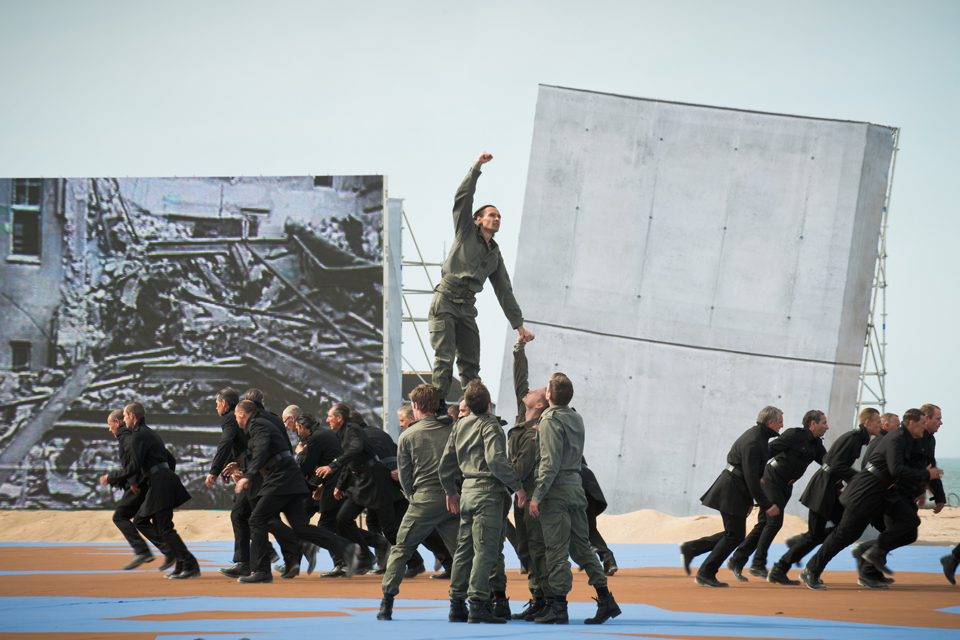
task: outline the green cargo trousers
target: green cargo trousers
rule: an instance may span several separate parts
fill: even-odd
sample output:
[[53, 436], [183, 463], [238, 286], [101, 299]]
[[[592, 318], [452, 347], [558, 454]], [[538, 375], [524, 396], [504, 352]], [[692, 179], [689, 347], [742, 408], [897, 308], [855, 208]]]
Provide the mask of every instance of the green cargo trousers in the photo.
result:
[[456, 549], [459, 520], [458, 516], [448, 511], [446, 505], [446, 496], [442, 489], [417, 491], [410, 499], [409, 505], [400, 525], [395, 544], [392, 549], [382, 583], [382, 590], [385, 595], [397, 596], [406, 567], [406, 563], [426, 537], [436, 528], [449, 552], [453, 553]]
[[[529, 508], [525, 505], [523, 510], [514, 510], [517, 533], [521, 548], [525, 548], [527, 557], [526, 563], [528, 574], [528, 588], [533, 597], [553, 597], [554, 593], [547, 580], [546, 549], [543, 534], [541, 519], [532, 517], [529, 513]], [[522, 513], [519, 517], [518, 512]]]
[[547, 582], [556, 596], [568, 594], [572, 587], [572, 574], [568, 556], [586, 571], [591, 587], [606, 587], [607, 579], [596, 554], [591, 550], [586, 512], [587, 500], [582, 486], [575, 484], [552, 485], [539, 506], [541, 524], [545, 546]]
[[509, 496], [504, 492], [485, 492], [475, 491], [463, 493], [461, 497], [459, 534], [452, 564], [449, 597], [453, 599], [462, 599], [468, 596], [472, 599], [481, 600], [490, 600], [490, 578], [492, 569], [497, 561], [500, 547], [503, 543], [504, 502], [509, 504]]
[[428, 320], [431, 347], [436, 351], [432, 375], [432, 384], [438, 389], [441, 399], [445, 399], [450, 389], [454, 359], [456, 358], [462, 388], [466, 388], [468, 382], [479, 377], [480, 363], [480, 335], [476, 320], [478, 313], [474, 303], [461, 300], [457, 302], [440, 292], [436, 292], [430, 306]]
[[503, 524], [503, 528], [499, 542], [497, 558], [490, 575], [489, 588], [492, 592], [505, 592], [507, 584], [507, 580], [505, 572], [505, 559], [503, 551], [506, 540], [505, 535], [509, 512], [512, 506], [512, 502], [509, 498], [504, 501]]

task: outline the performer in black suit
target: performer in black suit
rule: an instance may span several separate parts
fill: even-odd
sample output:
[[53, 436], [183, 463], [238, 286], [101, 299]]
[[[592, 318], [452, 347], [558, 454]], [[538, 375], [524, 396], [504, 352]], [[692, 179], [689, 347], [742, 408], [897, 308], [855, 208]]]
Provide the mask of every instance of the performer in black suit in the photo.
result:
[[698, 555], [712, 551], [694, 577], [697, 584], [714, 587], [728, 587], [727, 583], [719, 582], [715, 577], [724, 560], [746, 537], [746, 521], [755, 501], [767, 516], [772, 517], [779, 515], [780, 509], [770, 501], [762, 489], [761, 478], [768, 459], [768, 441], [777, 435], [783, 425], [783, 413], [775, 407], [767, 405], [759, 414], [756, 425], [747, 430], [736, 440], [727, 456], [727, 466], [701, 500], [704, 505], [720, 511], [725, 531], [700, 539], [680, 544], [684, 570], [689, 574], [690, 561]]
[[[118, 451], [121, 468], [101, 477], [99, 483], [124, 489], [124, 493], [117, 505], [112, 520], [136, 553], [134, 559], [123, 566], [123, 570], [132, 570], [144, 563], [153, 561], [153, 555], [138, 529], [134, 519], [145, 499], [149, 481], [138, 476], [130, 478], [124, 477], [123, 468], [130, 462], [130, 440], [132, 433], [123, 422], [123, 411], [115, 410], [108, 415], [108, 428], [118, 441]], [[175, 563], [176, 559], [166, 547], [155, 528], [147, 521], [142, 521], [140, 525], [143, 535], [165, 554], [165, 559], [158, 570], [164, 571]], [[131, 489], [131, 484], [138, 485], [138, 492]]]

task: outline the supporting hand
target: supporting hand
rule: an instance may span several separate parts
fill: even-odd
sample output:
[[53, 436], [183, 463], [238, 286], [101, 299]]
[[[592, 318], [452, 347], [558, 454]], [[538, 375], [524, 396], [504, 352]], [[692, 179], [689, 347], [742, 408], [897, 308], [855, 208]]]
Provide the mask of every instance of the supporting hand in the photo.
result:
[[518, 329], [519, 337], [518, 341], [525, 344], [534, 340], [536, 336], [528, 331], [521, 325]]

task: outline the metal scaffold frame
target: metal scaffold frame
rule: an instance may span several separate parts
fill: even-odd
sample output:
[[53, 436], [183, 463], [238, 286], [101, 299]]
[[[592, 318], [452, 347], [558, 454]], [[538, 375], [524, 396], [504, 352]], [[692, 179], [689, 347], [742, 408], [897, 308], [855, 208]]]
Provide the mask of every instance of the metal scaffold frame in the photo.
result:
[[[429, 263], [425, 261], [411, 225], [404, 209], [402, 210], [403, 226], [409, 234], [417, 253], [418, 261], [403, 261], [402, 266], [422, 267], [430, 286], [430, 290], [416, 289], [407, 289], [401, 281], [403, 302], [406, 315], [401, 316], [404, 323], [411, 323], [413, 327], [428, 367], [432, 366], [432, 358], [425, 344], [417, 323], [425, 323], [428, 318], [414, 316], [407, 295], [421, 295], [428, 294], [432, 296], [434, 283], [429, 271], [428, 267], [442, 267], [442, 263]], [[403, 360], [425, 385], [427, 383], [420, 374], [418, 369], [403, 355]]]
[[863, 408], [876, 407], [883, 414], [886, 403], [886, 322], [886, 260], [887, 256], [886, 245], [890, 207], [899, 141], [900, 129], [896, 128], [893, 133], [893, 154], [881, 222], [881, 228], [874, 279], [871, 305], [869, 314], [862, 362], [856, 414], [855, 419]]

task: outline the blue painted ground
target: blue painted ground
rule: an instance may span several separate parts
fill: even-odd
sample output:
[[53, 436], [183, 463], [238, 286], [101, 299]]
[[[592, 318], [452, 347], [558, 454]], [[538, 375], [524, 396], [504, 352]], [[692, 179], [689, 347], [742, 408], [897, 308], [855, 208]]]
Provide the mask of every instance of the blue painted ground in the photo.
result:
[[[230, 640], [257, 634], [254, 639], [288, 640], [292, 637], [313, 637], [319, 634], [343, 638], [389, 633], [391, 640], [449, 640], [483, 638], [555, 637], [573, 633], [705, 636], [839, 640], [903, 640], [942, 640], [946, 637], [960, 637], [960, 632], [944, 630], [775, 617], [672, 612], [641, 604], [623, 604], [623, 614], [600, 627], [586, 627], [581, 621], [595, 612], [595, 605], [572, 602], [569, 607], [573, 624], [568, 627], [538, 626], [531, 623], [512, 622], [506, 625], [453, 624], [446, 621], [448, 601], [397, 601], [397, 606], [436, 607], [427, 609], [395, 610], [393, 622], [377, 622], [375, 611], [356, 611], [352, 609], [379, 606], [376, 600], [285, 598], [160, 598], [132, 598], [128, 599], [0, 597], [0, 632], [86, 632], [113, 633], [156, 632], [158, 639], [174, 633], [237, 632], [214, 637]], [[171, 614], [195, 611], [325, 611], [348, 613], [346, 617], [281, 618], [236, 620], [140, 621], [108, 619], [155, 614]]]
[[[620, 568], [681, 567], [681, 558], [676, 544], [610, 544]], [[950, 547], [912, 545], [893, 551], [888, 558], [888, 565], [895, 571], [899, 570], [940, 574], [942, 569], [938, 558], [950, 553]], [[197, 556], [212, 566], [201, 567], [207, 571], [216, 571], [216, 567], [232, 565], [233, 542], [224, 541], [212, 542], [193, 542], [188, 545]], [[125, 543], [110, 544], [100, 543], [28, 543], [0, 542], [1, 547], [84, 546], [111, 549], [102, 555], [117, 555], [117, 572], [133, 553]], [[848, 549], [832, 560], [826, 569], [832, 571], [855, 571], [855, 562]], [[113, 570], [72, 572], [67, 570], [53, 572], [37, 571], [5, 572], [0, 570], [0, 575], [14, 575], [36, 573], [109, 573]], [[507, 568], [519, 568], [520, 564], [511, 546], [507, 544], [504, 551]], [[786, 544], [774, 543], [771, 547], [768, 556], [768, 565], [786, 552]], [[324, 571], [332, 567], [332, 562], [322, 549], [318, 557], [317, 571]], [[428, 570], [432, 570], [433, 554], [421, 547], [420, 551], [425, 560]], [[698, 566], [698, 559], [691, 566]], [[301, 569], [306, 570], [305, 560]]]

